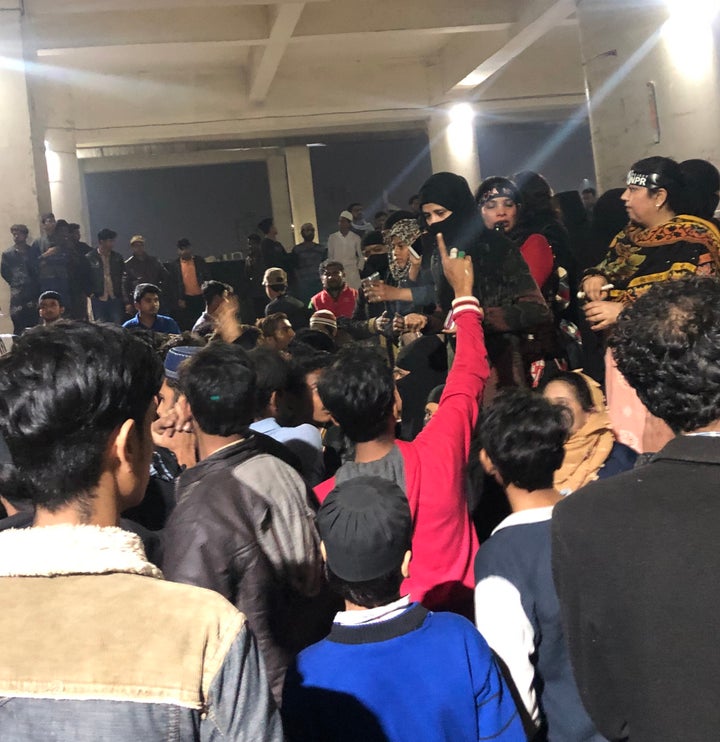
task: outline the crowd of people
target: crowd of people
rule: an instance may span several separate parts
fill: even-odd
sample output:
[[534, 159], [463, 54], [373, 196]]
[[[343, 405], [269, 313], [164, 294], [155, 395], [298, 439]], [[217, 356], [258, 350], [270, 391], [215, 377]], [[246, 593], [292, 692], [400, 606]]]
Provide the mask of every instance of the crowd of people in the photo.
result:
[[720, 720], [713, 692], [719, 686], [714, 536], [720, 517], [712, 472], [720, 463], [720, 234], [713, 215], [720, 199], [720, 174], [709, 162], [650, 157], [632, 164], [623, 190], [554, 193], [542, 175], [526, 171], [471, 184], [454, 173], [435, 173], [401, 209], [366, 220], [358, 202], [339, 212], [338, 229], [322, 248], [311, 224], [302, 225], [303, 242], [286, 251], [271, 217], [259, 223], [238, 283], [221, 279], [183, 237], [176, 261], [166, 265], [147, 253], [142, 235], [133, 236], [127, 261], [115, 249], [116, 232], [101, 229], [94, 249], [80, 241], [79, 227], [43, 214], [43, 235], [30, 244], [26, 225], [12, 225], [13, 245], [2, 254], [2, 276], [10, 285], [15, 338], [0, 361], [0, 628], [5, 639], [0, 667], [0, 740], [352, 740], [376, 742], [439, 740], [698, 742], [713, 739]]

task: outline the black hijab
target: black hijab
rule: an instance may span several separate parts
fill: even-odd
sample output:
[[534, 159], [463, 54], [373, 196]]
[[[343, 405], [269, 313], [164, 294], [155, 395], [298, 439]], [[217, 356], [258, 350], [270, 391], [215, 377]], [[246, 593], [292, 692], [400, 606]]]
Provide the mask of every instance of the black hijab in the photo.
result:
[[452, 212], [444, 221], [429, 225], [424, 225], [429, 232], [435, 235], [442, 232], [447, 248], [455, 247], [467, 251], [469, 247], [477, 242], [478, 236], [485, 230], [471, 191], [465, 178], [454, 173], [442, 172], [433, 175], [424, 183], [420, 190], [420, 204], [434, 203], [442, 206]]

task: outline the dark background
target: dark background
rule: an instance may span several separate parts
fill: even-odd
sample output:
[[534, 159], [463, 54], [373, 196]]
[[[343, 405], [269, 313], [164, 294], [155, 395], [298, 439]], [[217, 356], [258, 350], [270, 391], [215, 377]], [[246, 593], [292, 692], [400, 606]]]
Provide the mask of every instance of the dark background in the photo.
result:
[[[91, 243], [98, 230], [106, 226], [118, 232], [118, 251], [129, 256], [129, 238], [136, 233], [144, 234], [148, 251], [166, 261], [176, 257], [176, 240], [188, 236], [199, 255], [217, 255], [245, 248], [245, 237], [263, 217], [271, 214], [268, 178], [264, 161], [223, 164], [86, 174], [86, 185], [92, 232]], [[320, 238], [324, 241], [336, 229], [338, 213], [353, 201], [363, 202], [368, 220], [383, 206], [383, 191], [393, 205], [402, 208], [432, 172], [426, 134], [417, 131], [406, 133], [390, 132], [383, 138], [365, 136], [353, 141], [328, 141], [326, 146], [310, 148]], [[482, 117], [477, 122], [480, 164], [483, 177], [511, 174], [525, 168], [542, 172], [556, 191], [582, 189], [585, 180], [594, 181], [594, 168], [587, 120], [573, 127], [561, 122], [520, 122]]]

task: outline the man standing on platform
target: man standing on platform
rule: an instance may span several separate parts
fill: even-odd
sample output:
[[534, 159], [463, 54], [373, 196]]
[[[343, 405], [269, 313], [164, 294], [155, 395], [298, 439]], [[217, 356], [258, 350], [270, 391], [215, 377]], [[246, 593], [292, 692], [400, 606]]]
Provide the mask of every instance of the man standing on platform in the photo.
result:
[[190, 241], [186, 237], [177, 241], [178, 257], [169, 267], [170, 278], [169, 283], [176, 293], [176, 309], [175, 317], [181, 330], [190, 330], [197, 318], [203, 312], [205, 305], [201, 288], [203, 283], [211, 278], [209, 270], [205, 261], [201, 256], [194, 255]]
[[351, 231], [352, 215], [348, 210], [340, 213], [338, 222], [339, 230], [331, 235], [328, 240], [328, 260], [340, 262], [343, 266], [346, 279], [349, 286], [354, 289], [359, 289], [361, 283], [360, 272], [364, 266], [365, 258], [362, 251], [361, 240], [357, 233]]
[[117, 233], [112, 230], [105, 228], [98, 233], [98, 246], [96, 250], [91, 250], [86, 256], [90, 269], [91, 297], [93, 316], [95, 320], [120, 324], [124, 321], [124, 314], [132, 312], [132, 306], [129, 299], [124, 296], [123, 282], [124, 270], [124, 261], [121, 255], [113, 249], [115, 244]]
[[130, 241], [131, 257], [125, 261], [125, 292], [128, 297], [134, 296], [135, 288], [140, 284], [147, 283], [155, 285], [162, 290], [168, 275], [168, 271], [157, 258], [148, 254], [145, 249], [145, 238], [141, 235], [134, 235]]
[[306, 306], [312, 296], [321, 289], [321, 284], [317, 274], [321, 262], [325, 259], [327, 250], [315, 241], [315, 227], [310, 223], [304, 223], [301, 228], [302, 242], [293, 247], [292, 254], [295, 266], [295, 294]]
[[37, 297], [39, 293], [38, 263], [39, 249], [27, 244], [28, 228], [25, 224], [13, 224], [10, 229], [15, 244], [3, 252], [0, 265], [0, 270], [2, 277], [10, 287], [10, 312], [13, 323], [14, 334], [20, 335], [25, 328], [38, 324], [37, 307]]

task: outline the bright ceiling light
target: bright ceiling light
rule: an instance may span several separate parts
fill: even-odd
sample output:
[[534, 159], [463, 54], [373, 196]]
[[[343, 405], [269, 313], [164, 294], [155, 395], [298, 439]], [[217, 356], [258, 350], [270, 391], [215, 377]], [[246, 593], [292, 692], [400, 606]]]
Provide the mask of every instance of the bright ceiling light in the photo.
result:
[[716, 0], [667, 0], [667, 4], [670, 12], [671, 18], [681, 18], [692, 24], [703, 24], [712, 22], [715, 17], [720, 11], [720, 3]]
[[466, 102], [458, 103], [454, 105], [449, 109], [448, 113], [451, 123], [458, 124], [468, 123], [472, 121], [475, 115], [475, 112], [472, 106]]

